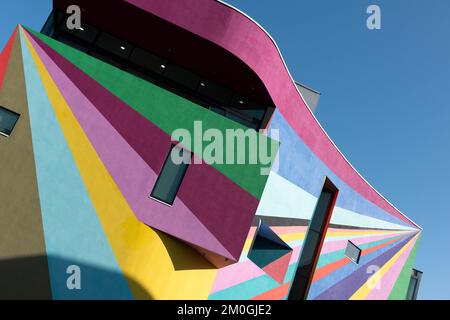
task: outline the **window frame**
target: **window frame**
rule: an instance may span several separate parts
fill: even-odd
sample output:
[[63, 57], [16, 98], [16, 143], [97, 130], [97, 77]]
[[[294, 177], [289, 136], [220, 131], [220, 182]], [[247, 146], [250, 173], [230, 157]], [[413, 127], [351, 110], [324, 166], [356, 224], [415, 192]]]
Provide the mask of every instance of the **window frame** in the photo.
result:
[[[353, 241], [348, 240], [346, 248], [344, 254], [349, 260], [356, 264], [359, 264], [360, 258], [361, 258], [362, 250], [361, 248], [352, 242]], [[350, 245], [357, 249], [358, 251], [358, 255], [356, 259], [356, 261], [354, 258], [347, 254], [347, 250], [349, 246]]]
[[0, 111], [3, 110], [7, 112], [17, 116], [17, 117], [12, 126], [9, 134], [5, 133], [0, 129], [0, 135], [6, 137], [10, 137], [12, 134], [21, 116], [22, 115], [18, 113], [5, 107], [1, 105], [0, 106]]
[[[186, 174], [189, 167], [192, 162], [193, 156], [193, 152], [185, 148], [178, 143], [172, 143], [162, 166], [160, 170], [157, 178], [151, 192], [150, 193], [149, 198], [162, 204], [172, 207], [175, 200], [183, 182]], [[190, 157], [191, 163], [187, 164], [185, 169], [181, 177], [180, 182], [177, 187], [175, 192], [175, 196], [171, 202], [168, 202], [155, 196], [154, 197], [154, 192], [161, 178], [164, 169], [168, 160], [170, 159], [172, 151], [175, 147], [178, 147], [186, 152], [190, 152]]]

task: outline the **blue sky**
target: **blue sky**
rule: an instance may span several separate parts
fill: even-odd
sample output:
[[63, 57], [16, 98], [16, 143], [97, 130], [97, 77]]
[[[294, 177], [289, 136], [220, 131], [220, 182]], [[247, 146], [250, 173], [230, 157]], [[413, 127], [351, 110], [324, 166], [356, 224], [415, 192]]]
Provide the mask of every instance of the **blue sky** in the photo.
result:
[[[448, 104], [450, 89], [450, 42], [448, 42], [450, 2], [445, 0], [341, 0], [227, 0], [232, 4], [250, 15], [268, 31], [276, 41], [294, 78], [320, 91], [322, 95], [317, 114], [319, 121], [340, 149], [364, 177], [397, 207], [424, 228], [415, 266], [424, 272], [419, 299], [450, 299], [450, 281], [446, 274], [450, 267], [450, 241], [448, 205], [450, 173], [448, 166], [450, 154], [450, 108]], [[51, 0], [0, 1], [0, 47], [4, 46], [15, 26], [20, 23], [39, 31], [51, 9]], [[371, 4], [379, 5], [382, 12], [382, 30], [369, 31], [366, 27], [366, 8]]]

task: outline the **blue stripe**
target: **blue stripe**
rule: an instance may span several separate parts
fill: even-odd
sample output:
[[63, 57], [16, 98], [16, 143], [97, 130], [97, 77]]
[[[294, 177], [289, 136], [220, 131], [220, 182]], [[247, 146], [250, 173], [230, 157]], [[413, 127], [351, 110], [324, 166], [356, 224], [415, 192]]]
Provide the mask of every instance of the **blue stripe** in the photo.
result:
[[336, 206], [382, 220], [402, 225], [409, 226], [406, 222], [390, 214], [363, 197], [344, 182], [328, 167], [310, 149], [290, 126], [279, 111], [275, 111], [270, 127], [270, 129], [279, 129], [279, 138], [281, 142], [279, 150], [279, 169], [277, 173], [281, 176], [318, 198], [322, 189], [325, 176], [329, 177], [339, 190], [339, 195], [337, 199]]
[[[111, 249], [98, 217], [95, 211], [59, 124], [33, 60], [21, 29], [21, 42], [31, 126], [33, 147], [35, 156], [37, 176], [49, 269], [53, 298], [58, 299], [132, 299], [132, 294]], [[81, 269], [81, 290], [69, 290], [67, 286], [67, 280], [69, 276], [66, 272], [69, 265], [78, 265]]]

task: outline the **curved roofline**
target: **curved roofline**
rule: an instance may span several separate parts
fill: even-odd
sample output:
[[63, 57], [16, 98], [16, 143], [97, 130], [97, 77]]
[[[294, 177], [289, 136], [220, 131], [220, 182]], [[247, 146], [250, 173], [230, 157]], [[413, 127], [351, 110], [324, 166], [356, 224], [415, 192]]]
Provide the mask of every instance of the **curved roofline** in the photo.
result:
[[[423, 230], [423, 228], [408, 217], [400, 210], [388, 200], [375, 188], [367, 181], [351, 163], [340, 150], [335, 143], [324, 129], [312, 111], [308, 108], [307, 108], [313, 118], [330, 141], [343, 158], [350, 166], [362, 179], [365, 183], [377, 193], [380, 197], [401, 214], [415, 225], [421, 230]], [[307, 104], [305, 100], [301, 93], [298, 89], [292, 76], [281, 52], [276, 42], [269, 32], [262, 27], [258, 22], [244, 12], [237, 8], [229, 4], [222, 0], [215, 0], [215, 1], [232, 9], [241, 14], [258, 26], [269, 38], [275, 46], [281, 59], [294, 87], [306, 106]]]

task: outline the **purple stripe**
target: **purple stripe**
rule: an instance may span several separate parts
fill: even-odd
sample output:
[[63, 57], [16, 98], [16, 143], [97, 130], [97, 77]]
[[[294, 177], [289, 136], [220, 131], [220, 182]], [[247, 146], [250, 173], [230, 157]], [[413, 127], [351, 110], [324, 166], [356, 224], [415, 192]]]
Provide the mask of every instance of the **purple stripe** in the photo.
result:
[[387, 251], [360, 267], [354, 272], [334, 285], [318, 296], [313, 299], [320, 300], [346, 300], [350, 298], [373, 274], [367, 272], [367, 268], [373, 265], [381, 267], [383, 265], [403, 247], [414, 235], [413, 235], [406, 238]]

